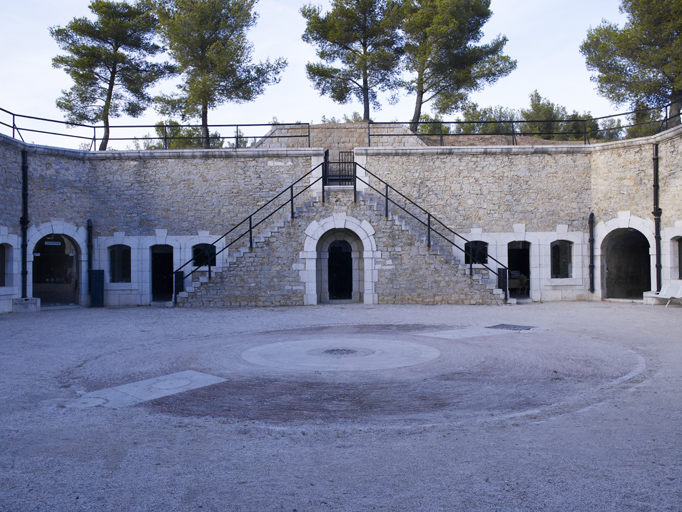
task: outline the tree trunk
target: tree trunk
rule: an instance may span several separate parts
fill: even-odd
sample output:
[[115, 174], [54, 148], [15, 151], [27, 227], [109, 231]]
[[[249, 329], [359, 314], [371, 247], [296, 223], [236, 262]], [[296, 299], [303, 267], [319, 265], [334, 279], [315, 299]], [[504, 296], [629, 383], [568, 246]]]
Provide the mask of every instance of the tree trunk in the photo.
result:
[[107, 91], [107, 95], [104, 103], [102, 116], [104, 124], [104, 133], [99, 147], [99, 151], [106, 151], [110, 134], [109, 115], [111, 103], [113, 96], [113, 92], [117, 70], [116, 64], [114, 63], [111, 73]]
[[672, 103], [670, 107], [669, 116], [669, 127], [677, 126], [681, 124], [680, 119], [680, 114], [682, 103], [682, 90], [673, 90], [671, 98], [672, 98]]
[[415, 133], [417, 133], [419, 125], [418, 125], [421, 115], [421, 109], [423, 101], [423, 90], [420, 88], [418, 88], [415, 103], [415, 107], [412, 119], [410, 126], [410, 130]]
[[201, 111], [202, 125], [201, 131], [202, 135], [202, 146], [205, 150], [210, 148], [210, 142], [208, 124], [208, 106], [206, 100], [202, 104], [202, 113]]

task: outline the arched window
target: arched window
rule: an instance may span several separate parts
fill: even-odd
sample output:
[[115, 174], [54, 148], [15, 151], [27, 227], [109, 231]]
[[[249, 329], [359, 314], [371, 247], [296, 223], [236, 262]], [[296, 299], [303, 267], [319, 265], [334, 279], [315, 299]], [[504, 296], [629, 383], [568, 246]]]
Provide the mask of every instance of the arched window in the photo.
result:
[[114, 245], [109, 247], [110, 275], [110, 283], [131, 283], [131, 250], [129, 246], [125, 245]]
[[473, 264], [488, 264], [488, 243], [481, 241], [472, 241], [465, 243], [465, 264], [471, 264], [471, 255], [473, 255]]
[[192, 247], [193, 260], [193, 264], [198, 267], [205, 266], [216, 266], [216, 247], [212, 244], [198, 244]]
[[550, 243], [551, 255], [551, 278], [572, 278], [572, 242], [564, 240], [558, 240]]

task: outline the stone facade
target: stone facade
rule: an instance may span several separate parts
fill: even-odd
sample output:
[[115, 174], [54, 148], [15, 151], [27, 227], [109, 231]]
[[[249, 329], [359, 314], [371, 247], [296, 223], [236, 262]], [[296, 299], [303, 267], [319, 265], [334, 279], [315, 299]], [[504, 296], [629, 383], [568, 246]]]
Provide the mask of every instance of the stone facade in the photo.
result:
[[[492, 274], [481, 278], [484, 267], [473, 265], [477, 277], [463, 275], [464, 239], [455, 248], [441, 240], [428, 249], [422, 225], [391, 204], [389, 219], [383, 215], [383, 200], [371, 186], [383, 192], [385, 186], [372, 173], [415, 202], [467, 240], [486, 244], [492, 271], [513, 263], [512, 251], [527, 250], [528, 289], [531, 300], [592, 300], [604, 297], [607, 268], [605, 239], [631, 230], [641, 233], [649, 244], [651, 283], [655, 286], [652, 149], [658, 143], [660, 160], [661, 256], [663, 282], [680, 281], [680, 241], [682, 237], [682, 126], [648, 138], [594, 145], [455, 147], [430, 147], [403, 126], [356, 124], [311, 125], [309, 149], [306, 126], [273, 127], [270, 136], [305, 130], [306, 138], [266, 138], [253, 148], [216, 150], [89, 152], [35, 146], [0, 137], [0, 243], [5, 258], [0, 289], [0, 313], [12, 310], [12, 301], [21, 298], [21, 154], [26, 150], [29, 168], [28, 298], [32, 297], [34, 248], [43, 239], [57, 233], [68, 237], [77, 247], [78, 303], [89, 304], [87, 264], [105, 271], [104, 302], [108, 305], [143, 305], [152, 303], [152, 246], [171, 247], [173, 269], [192, 259], [196, 245], [215, 243], [219, 252], [227, 242], [216, 239], [282, 191], [285, 201], [293, 189], [300, 215], [289, 221], [286, 207], [256, 230], [259, 237], [254, 251], [239, 252], [240, 243], [220, 254], [213, 269], [219, 276], [192, 289], [183, 303], [249, 305], [311, 304], [325, 301], [322, 246], [331, 231], [353, 244], [354, 270], [363, 278], [354, 283], [353, 300], [370, 303], [497, 303]], [[348, 190], [329, 188], [334, 197], [321, 205], [321, 165], [325, 148], [333, 152], [353, 150], [358, 167], [359, 203], [347, 199]], [[130, 249], [130, 276], [127, 282], [111, 282], [111, 247], [124, 245]], [[595, 291], [590, 293], [588, 217], [595, 215]], [[570, 245], [568, 271], [556, 272], [553, 252], [559, 242]], [[93, 223], [93, 254], [88, 255], [87, 219]]]

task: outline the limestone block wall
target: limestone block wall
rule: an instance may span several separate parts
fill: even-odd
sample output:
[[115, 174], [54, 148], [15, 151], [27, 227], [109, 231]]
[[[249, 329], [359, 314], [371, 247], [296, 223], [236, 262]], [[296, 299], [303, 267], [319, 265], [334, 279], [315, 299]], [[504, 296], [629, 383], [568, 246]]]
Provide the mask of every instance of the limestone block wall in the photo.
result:
[[223, 271], [181, 301], [182, 306], [269, 306], [304, 305], [307, 273], [315, 278], [316, 270], [308, 268], [302, 259], [308, 226], [324, 224], [324, 219], [335, 217], [337, 229], [343, 230], [354, 222], [368, 226], [375, 244], [373, 249], [365, 239], [364, 257], [369, 258], [371, 253], [373, 271], [365, 265], [364, 279], [372, 280], [378, 303], [451, 304], [499, 304], [503, 302], [501, 296], [493, 294], [483, 282], [473, 280], [450, 261], [427, 248], [418, 236], [396, 224], [392, 218], [386, 219], [373, 203], [364, 198], [353, 204], [351, 191], [332, 192], [325, 205], [317, 202], [298, 214], [296, 218], [287, 222], [274, 233], [258, 242], [252, 252], [246, 252], [231, 263], [223, 265]]
[[554, 231], [558, 224], [566, 224], [571, 231], [586, 229], [591, 206], [590, 175], [590, 149], [583, 147], [497, 147], [491, 148], [445, 147], [399, 149], [365, 148], [356, 151], [356, 160], [372, 172], [440, 218], [450, 227], [456, 230], [479, 228], [487, 232], [512, 232], [514, 224], [524, 223], [527, 231]]
[[258, 148], [269, 148], [308, 147], [308, 141], [307, 136], [310, 132], [310, 147], [328, 149], [332, 160], [337, 160], [339, 151], [351, 151], [356, 148], [369, 146], [376, 147], [420, 147], [426, 145], [410, 131], [405, 124], [371, 124], [368, 129], [368, 123], [327, 123], [318, 125], [284, 126], [274, 126], [265, 137], [254, 145]]
[[0, 170], [0, 226], [5, 226], [14, 233], [18, 232], [20, 228], [19, 220], [22, 214], [22, 201], [21, 197], [22, 189], [22, 173], [21, 168], [22, 164], [21, 151], [15, 146], [1, 143], [6, 137], [0, 135]]

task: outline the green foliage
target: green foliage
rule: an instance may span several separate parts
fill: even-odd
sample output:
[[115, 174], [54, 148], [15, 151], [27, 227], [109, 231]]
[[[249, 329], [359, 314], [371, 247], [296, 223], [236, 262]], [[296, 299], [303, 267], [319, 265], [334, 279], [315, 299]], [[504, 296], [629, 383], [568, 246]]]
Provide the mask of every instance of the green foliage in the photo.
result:
[[350, 116], [343, 114], [342, 118], [338, 119], [333, 116], [329, 118], [324, 115], [322, 116], [321, 121], [322, 124], [339, 123], [343, 122], [344, 123], [353, 123], [364, 122], [363, 117], [358, 112], [354, 111]]
[[345, 104], [355, 97], [363, 104], [363, 120], [370, 121], [370, 107], [381, 108], [376, 92], [394, 90], [400, 85], [399, 70], [401, 43], [398, 31], [400, 23], [400, 11], [398, 3], [392, 0], [332, 0], [332, 10], [325, 15], [321, 14], [321, 7], [310, 4], [303, 7], [300, 12], [306, 20], [306, 29], [302, 37], [304, 41], [317, 47], [317, 56], [323, 61], [306, 65], [307, 76], [321, 95], [327, 95], [340, 104]]
[[182, 119], [201, 118], [203, 148], [209, 148], [208, 111], [226, 102], [241, 103], [251, 101], [263, 93], [266, 86], [279, 82], [279, 77], [288, 62], [280, 57], [273, 62], [267, 61], [252, 65], [253, 46], [246, 38], [247, 31], [256, 23], [257, 15], [252, 12], [256, 0], [159, 0], [158, 7], [161, 34], [171, 56], [176, 62], [183, 81], [178, 87], [179, 93], [171, 96], [159, 96], [157, 104], [163, 115], [180, 114]]
[[608, 118], [600, 121], [599, 126], [599, 132], [590, 134], [590, 138], [605, 140], [609, 141], [621, 139], [623, 131], [621, 120], [613, 118]]
[[480, 89], [511, 73], [516, 67], [516, 61], [501, 54], [508, 38], [500, 35], [487, 44], [476, 45], [483, 37], [482, 26], [491, 18], [490, 0], [405, 0], [403, 6], [403, 18], [402, 26], [405, 36], [405, 65], [412, 78], [406, 82], [408, 92], [416, 94], [416, 100], [412, 126], [420, 119], [422, 105], [433, 100], [435, 111], [442, 114], [452, 113], [465, 101], [469, 93]]
[[440, 116], [436, 115], [432, 118], [427, 114], [421, 114], [419, 121], [420, 123], [418, 127], [417, 133], [421, 135], [444, 135], [452, 133], [450, 125], [443, 123], [443, 120]]
[[626, 129], [626, 138], [633, 138], [649, 136], [658, 133], [660, 127], [663, 120], [662, 112], [658, 109], [648, 109], [645, 104], [640, 103], [636, 105], [636, 111], [628, 117], [629, 125]]
[[93, 0], [88, 7], [96, 17], [95, 22], [84, 18], [75, 18], [64, 27], [51, 27], [50, 33], [67, 55], [56, 56], [52, 61], [54, 67], [65, 69], [75, 84], [56, 101], [57, 107], [66, 113], [70, 123], [103, 121], [105, 130], [99, 149], [106, 150], [109, 138], [109, 119], [119, 117], [124, 113], [132, 117], [140, 116], [151, 101], [146, 89], [170, 71], [169, 65], [147, 62], [147, 58], [160, 52], [161, 48], [153, 43], [154, 31], [158, 21], [149, 7], [144, 1], [131, 5], [124, 2]]
[[622, 29], [615, 24], [605, 21], [597, 27], [588, 31], [587, 37], [580, 47], [581, 53], [585, 56], [588, 69], [597, 73], [591, 77], [598, 85], [599, 93], [617, 105], [628, 103], [634, 109], [640, 107], [659, 107], [672, 102], [671, 113], [671, 124], [679, 124], [680, 105], [682, 101], [682, 15], [682, 0], [621, 0], [621, 12], [627, 14], [627, 22]]
[[[151, 137], [145, 137], [144, 149], [193, 149], [202, 147], [202, 136], [201, 127], [197, 126], [182, 126], [177, 121], [171, 120], [156, 122], [155, 129], [157, 139], [152, 142]], [[223, 141], [219, 132], [210, 133], [210, 148], [223, 148]]]
[[567, 109], [544, 98], [536, 90], [530, 96], [530, 109], [521, 109], [520, 114], [523, 121], [518, 128], [523, 135], [534, 135], [547, 140], [584, 140], [586, 130], [588, 134], [597, 132], [599, 128], [598, 122], [587, 112], [580, 114], [576, 111], [568, 114]]
[[456, 126], [456, 133], [461, 134], [508, 134], [512, 133], [512, 122], [516, 115], [515, 110], [505, 108], [500, 106], [494, 107], [486, 107], [480, 110], [477, 104], [472, 102], [466, 102], [461, 109], [462, 115], [461, 121], [467, 122], [467, 124], [460, 124]]

